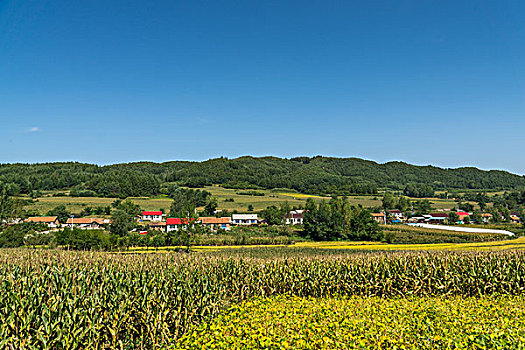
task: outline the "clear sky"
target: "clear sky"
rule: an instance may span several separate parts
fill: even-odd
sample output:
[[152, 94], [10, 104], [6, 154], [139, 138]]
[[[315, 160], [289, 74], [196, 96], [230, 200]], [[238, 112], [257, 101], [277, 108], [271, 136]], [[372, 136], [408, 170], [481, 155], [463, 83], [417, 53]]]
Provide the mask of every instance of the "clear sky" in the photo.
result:
[[450, 167], [465, 166], [504, 169], [525, 175], [525, 1], [443, 1], [251, 1], [25, 0], [0, 0], [0, 162], [35, 162], [73, 160], [102, 164], [143, 160], [203, 160], [219, 156], [260, 155], [292, 156], [301, 155], [355, 156], [382, 162], [393, 160]]

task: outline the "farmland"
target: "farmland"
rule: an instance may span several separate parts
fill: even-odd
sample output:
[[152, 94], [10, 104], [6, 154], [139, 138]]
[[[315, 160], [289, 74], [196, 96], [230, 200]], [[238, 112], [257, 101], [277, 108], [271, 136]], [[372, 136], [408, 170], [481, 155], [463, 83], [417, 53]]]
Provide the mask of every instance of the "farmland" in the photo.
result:
[[[366, 248], [368, 244], [351, 246], [305, 243], [294, 247], [223, 249], [196, 253], [130, 254], [21, 249], [0, 251], [0, 273], [3, 292], [0, 296], [0, 316], [4, 321], [0, 331], [0, 347], [21, 349], [172, 348], [241, 347], [239, 337], [251, 339], [253, 348], [277, 348], [275, 340], [290, 348], [305, 348], [298, 327], [311, 335], [316, 348], [352, 347], [376, 348], [378, 344], [395, 344], [425, 348], [453, 347], [455, 343], [459, 348], [482, 344], [487, 348], [519, 348], [523, 337], [519, 322], [523, 317], [523, 301], [525, 252], [515, 249], [478, 251], [379, 251]], [[231, 324], [239, 324], [241, 334], [233, 333], [226, 343], [221, 337], [231, 331]], [[282, 315], [282, 322], [277, 323], [276, 315]], [[469, 327], [475, 320], [479, 326]], [[259, 333], [262, 328], [271, 333]], [[271, 339], [264, 335], [273, 334]]]
[[[285, 192], [281, 190], [257, 190], [257, 192], [265, 195], [256, 196], [244, 195], [247, 191], [224, 188], [219, 186], [207, 186], [202, 189], [211, 193], [211, 195], [217, 199], [218, 209], [232, 211], [236, 210], [241, 212], [246, 211], [249, 205], [252, 205], [254, 211], [260, 211], [269, 206], [274, 205], [278, 206], [287, 201], [292, 206], [304, 206], [307, 199], [312, 198], [317, 201], [330, 199], [325, 197], [294, 192]], [[65, 205], [66, 209], [74, 213], [80, 213], [84, 208], [89, 207], [93, 208], [110, 206], [117, 198], [92, 197], [69, 197], [66, 192], [48, 192], [34, 200], [34, 202], [25, 206], [25, 210], [33, 210], [43, 215], [57, 206], [61, 205]], [[157, 210], [161, 209], [168, 210], [173, 200], [166, 196], [162, 195], [152, 197], [130, 197], [128, 198], [145, 210]], [[361, 205], [368, 208], [381, 206], [381, 195], [373, 196], [367, 195], [355, 196], [349, 196], [349, 200], [352, 205]], [[455, 207], [456, 203], [452, 200], [433, 198], [429, 198], [433, 209], [450, 209]], [[67, 194], [63, 196], [55, 196], [56, 193]]]
[[257, 348], [280, 349], [388, 349], [396, 348], [439, 349], [520, 348], [525, 346], [525, 333], [521, 326], [525, 319], [525, 300], [516, 297], [448, 298], [431, 297], [386, 299], [374, 297], [324, 298], [280, 297], [247, 301], [233, 307], [213, 321], [194, 328], [182, 340], [177, 349], [207, 349], [210, 343], [217, 349], [236, 349]]

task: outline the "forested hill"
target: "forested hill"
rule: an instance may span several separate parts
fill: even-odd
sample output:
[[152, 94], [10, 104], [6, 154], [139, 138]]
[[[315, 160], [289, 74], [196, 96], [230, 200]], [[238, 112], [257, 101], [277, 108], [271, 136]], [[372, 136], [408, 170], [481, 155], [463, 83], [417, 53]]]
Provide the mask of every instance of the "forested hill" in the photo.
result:
[[501, 190], [525, 189], [525, 178], [505, 171], [484, 171], [474, 168], [445, 169], [431, 166], [416, 166], [400, 162], [391, 162], [383, 164], [356, 158], [331, 158], [318, 156], [313, 158], [303, 157], [288, 159], [272, 157], [242, 157], [234, 159], [220, 158], [200, 162], [175, 161], [162, 163], [144, 162], [119, 164], [104, 166], [78, 163], [0, 164], [0, 183], [6, 185], [11, 193], [29, 193], [40, 190], [73, 190], [73, 194], [80, 195], [116, 196], [120, 197], [156, 195], [164, 190], [169, 182], [182, 186], [197, 187], [214, 184], [232, 188], [289, 188], [303, 193], [320, 194], [366, 194], [375, 193], [379, 189], [406, 190], [408, 185], [412, 191], [424, 193], [430, 190], [479, 189]]

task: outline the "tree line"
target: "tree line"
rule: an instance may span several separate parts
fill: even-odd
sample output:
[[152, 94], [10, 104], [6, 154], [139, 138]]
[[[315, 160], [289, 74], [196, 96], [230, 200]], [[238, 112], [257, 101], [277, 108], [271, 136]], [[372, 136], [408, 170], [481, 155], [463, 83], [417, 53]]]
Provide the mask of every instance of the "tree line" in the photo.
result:
[[416, 197], [425, 197], [439, 190], [469, 189], [504, 190], [525, 190], [525, 177], [502, 171], [484, 171], [474, 168], [445, 169], [431, 166], [416, 166], [400, 162], [391, 162], [382, 164], [355, 158], [334, 158], [317, 156], [286, 159], [274, 157], [242, 157], [234, 159], [220, 158], [199, 162], [187, 162], [179, 161], [160, 163], [147, 162], [127, 163], [104, 166], [71, 162], [32, 164], [0, 164], [0, 182], [5, 185], [10, 195], [33, 194], [38, 191], [70, 190], [76, 196], [128, 197], [133, 196], [151, 196], [167, 192], [169, 183], [195, 188], [216, 184], [231, 188], [252, 190], [261, 189], [290, 189], [303, 193], [327, 195], [376, 194], [379, 188], [397, 191], [404, 191], [406, 195]]

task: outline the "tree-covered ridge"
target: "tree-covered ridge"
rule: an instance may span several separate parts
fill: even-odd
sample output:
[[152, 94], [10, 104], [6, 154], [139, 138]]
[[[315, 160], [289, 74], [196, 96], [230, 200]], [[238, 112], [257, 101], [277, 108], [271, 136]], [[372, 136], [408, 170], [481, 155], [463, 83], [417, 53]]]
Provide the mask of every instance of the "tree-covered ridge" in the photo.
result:
[[273, 157], [253, 157], [248, 156], [232, 159], [218, 158], [200, 162], [174, 161], [162, 163], [146, 162], [126, 163], [103, 166], [71, 162], [31, 164], [0, 164], [0, 183], [6, 184], [11, 194], [30, 194], [34, 191], [71, 189], [75, 194], [85, 196], [93, 195], [111, 197], [146, 196], [156, 195], [166, 189], [168, 182], [184, 186], [195, 187], [216, 184], [231, 188], [262, 188], [266, 189], [283, 188], [293, 189], [303, 193], [348, 195], [353, 194], [375, 194], [379, 188], [424, 193], [434, 190], [469, 189], [510, 190], [525, 188], [525, 178], [505, 171], [485, 171], [470, 167], [466, 168], [447, 169], [430, 166], [417, 166], [399, 162], [390, 162], [383, 164], [357, 158], [301, 157], [288, 159]]

